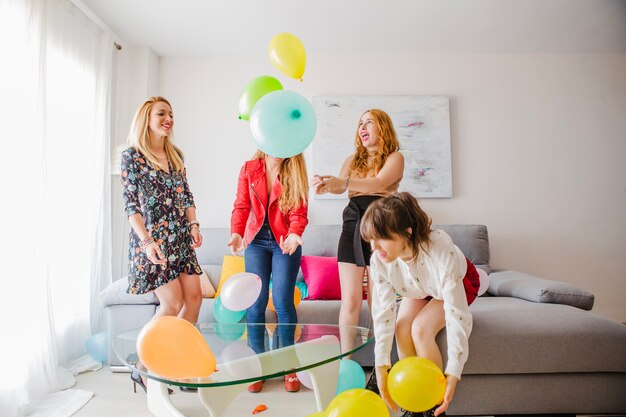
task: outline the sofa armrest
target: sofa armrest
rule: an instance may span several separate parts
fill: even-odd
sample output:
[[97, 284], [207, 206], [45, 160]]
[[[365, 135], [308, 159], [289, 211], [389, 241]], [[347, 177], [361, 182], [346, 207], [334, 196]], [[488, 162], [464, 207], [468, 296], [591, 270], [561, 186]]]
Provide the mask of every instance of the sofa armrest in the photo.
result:
[[572, 306], [586, 310], [591, 310], [594, 303], [594, 295], [587, 291], [566, 283], [540, 278], [536, 277], [516, 271], [508, 270], [494, 272], [489, 275], [489, 287], [488, 292], [492, 295], [496, 296], [513, 297], [535, 302], [544, 303], [563, 304]]

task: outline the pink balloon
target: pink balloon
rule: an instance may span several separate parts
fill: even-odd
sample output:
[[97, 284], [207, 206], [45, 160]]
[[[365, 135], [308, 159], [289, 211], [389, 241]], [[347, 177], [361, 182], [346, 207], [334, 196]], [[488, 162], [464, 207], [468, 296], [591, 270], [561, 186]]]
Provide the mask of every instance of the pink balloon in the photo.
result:
[[480, 280], [480, 286], [478, 292], [478, 296], [480, 296], [486, 292], [489, 286], [489, 275], [483, 269], [479, 268], [477, 268]]
[[232, 311], [242, 311], [254, 304], [260, 293], [262, 284], [260, 279], [257, 275], [250, 273], [244, 272], [233, 275], [224, 283], [220, 293], [220, 296], [223, 306]]

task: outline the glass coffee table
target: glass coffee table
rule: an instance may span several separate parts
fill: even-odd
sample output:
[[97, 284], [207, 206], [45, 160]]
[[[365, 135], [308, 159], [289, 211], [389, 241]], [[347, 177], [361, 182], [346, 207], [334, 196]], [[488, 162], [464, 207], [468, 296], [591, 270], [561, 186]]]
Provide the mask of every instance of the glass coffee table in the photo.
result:
[[114, 351], [123, 363], [132, 370], [136, 370], [147, 379], [147, 402], [150, 412], [157, 417], [184, 417], [171, 401], [168, 392], [168, 385], [197, 389], [200, 400], [212, 417], [221, 417], [232, 401], [252, 383], [301, 371], [309, 372], [315, 396], [318, 411], [323, 411], [335, 395], [339, 371], [339, 359], [355, 352], [372, 341], [369, 329], [361, 327], [320, 324], [301, 324], [291, 325], [238, 323], [234, 324], [208, 323], [196, 325], [215, 356], [217, 363], [217, 371], [208, 377], [189, 379], [171, 379], [160, 376], [152, 372], [139, 370], [135, 366], [138, 360], [136, 345], [137, 338], [141, 328], [122, 333], [115, 338]]

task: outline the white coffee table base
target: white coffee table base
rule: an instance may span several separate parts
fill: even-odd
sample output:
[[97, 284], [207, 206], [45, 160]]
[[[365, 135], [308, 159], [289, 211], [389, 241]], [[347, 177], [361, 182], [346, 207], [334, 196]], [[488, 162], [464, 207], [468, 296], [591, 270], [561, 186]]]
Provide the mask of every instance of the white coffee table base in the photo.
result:
[[[338, 359], [328, 363], [308, 369], [313, 387], [318, 411], [323, 411], [335, 396], [340, 365]], [[250, 382], [241, 384], [198, 388], [198, 396], [211, 417], [222, 417], [224, 412], [237, 396], [245, 391]], [[171, 401], [167, 385], [148, 377], [148, 390], [147, 401], [149, 410], [155, 417], [185, 417]], [[339, 343], [332, 339], [322, 338], [283, 349], [288, 350], [295, 350], [296, 355], [301, 355], [308, 351], [315, 350], [318, 355], [324, 352], [330, 356], [336, 356], [339, 351]], [[260, 356], [271, 355], [271, 351], [260, 355]]]

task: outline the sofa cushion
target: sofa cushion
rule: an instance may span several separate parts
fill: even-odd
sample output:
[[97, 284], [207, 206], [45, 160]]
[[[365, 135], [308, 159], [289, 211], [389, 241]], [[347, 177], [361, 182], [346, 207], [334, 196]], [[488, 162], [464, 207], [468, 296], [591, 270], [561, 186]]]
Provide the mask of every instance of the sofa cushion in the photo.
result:
[[[516, 298], [506, 297], [484, 297], [476, 299], [470, 307], [473, 317], [473, 328], [469, 342], [469, 357], [464, 369], [463, 374], [504, 374], [598, 372], [626, 372], [626, 327], [620, 323], [590, 312], [566, 305], [535, 303]], [[444, 357], [446, 356], [446, 333], [445, 329], [436, 337]]]
[[452, 239], [454, 243], [473, 264], [488, 273], [491, 273], [490, 263], [490, 255], [488, 234], [486, 226], [481, 225], [455, 224], [453, 225], [433, 225], [432, 228], [442, 230], [448, 234]]
[[301, 266], [305, 282], [308, 288], [308, 299], [317, 300], [341, 300], [341, 294], [337, 257], [311, 256], [302, 256]]
[[223, 260], [220, 279], [215, 296], [217, 298], [220, 294], [221, 289], [225, 282], [232, 276], [238, 273], [246, 272], [245, 271], [244, 257], [240, 256], [224, 255]]
[[215, 288], [218, 288], [221, 276], [222, 264], [217, 265], [211, 264], [203, 264], [205, 265], [200, 265], [203, 271], [207, 274], [212, 286]]
[[202, 295], [203, 298], [214, 298], [216, 291], [210, 280], [208, 273], [203, 268], [203, 272], [200, 276], [200, 283]]
[[488, 290], [492, 295], [506, 297], [514, 297], [534, 302], [543, 303], [565, 304], [587, 310], [591, 310], [594, 303], [594, 294], [569, 284], [535, 277], [530, 275], [515, 271], [498, 271], [489, 275], [490, 282]]
[[143, 294], [136, 295], [128, 294], [126, 291], [128, 287], [128, 280], [126, 276], [113, 282], [100, 292], [98, 298], [100, 302], [105, 308], [114, 305], [118, 305], [135, 304], [139, 305], [148, 304], [159, 304], [158, 300], [153, 291]]

